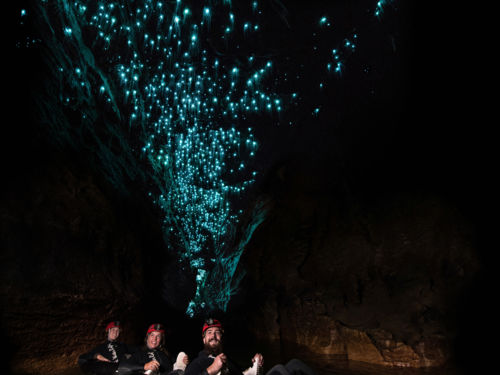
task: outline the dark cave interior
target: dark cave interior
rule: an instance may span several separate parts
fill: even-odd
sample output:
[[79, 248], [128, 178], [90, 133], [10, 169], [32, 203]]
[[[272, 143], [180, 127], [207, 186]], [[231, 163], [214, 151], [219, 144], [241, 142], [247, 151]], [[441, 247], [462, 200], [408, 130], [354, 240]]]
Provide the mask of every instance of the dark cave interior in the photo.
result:
[[[398, 3], [392, 21], [382, 25], [387, 28], [368, 40], [344, 77], [320, 95], [325, 109], [321, 117], [310, 117], [309, 111], [320, 98], [310, 95], [301, 102], [305, 113], [291, 129], [271, 124], [256, 130], [262, 144], [257, 165], [263, 173], [246, 199], [244, 218], [258, 202], [265, 201], [270, 210], [263, 224], [255, 231], [237, 267], [245, 276], [225, 311], [211, 311], [226, 324], [226, 346], [238, 360], [246, 361], [246, 354], [260, 347], [271, 362], [299, 356], [311, 360], [324, 374], [441, 373], [476, 373], [484, 364], [479, 358], [492, 350], [484, 341], [491, 312], [489, 290], [493, 287], [487, 275], [492, 262], [491, 245], [485, 242], [486, 208], [491, 199], [483, 171], [482, 134], [473, 128], [485, 121], [473, 104], [462, 48], [472, 38], [458, 20], [460, 10], [415, 1]], [[16, 78], [9, 89], [2, 138], [2, 270], [1, 274], [2, 340], [6, 344], [0, 372], [18, 374], [74, 374], [77, 356], [102, 340], [104, 325], [113, 318], [124, 322], [123, 340], [140, 344], [149, 323], [160, 322], [167, 327], [167, 347], [171, 354], [183, 350], [193, 358], [201, 347], [200, 332], [204, 316], [187, 317], [184, 310], [195, 289], [193, 273], [179, 269], [165, 245], [158, 208], [150, 202], [140, 179], [124, 178], [124, 189], [109, 182], [90, 150], [53, 142], [54, 132], [38, 119], [39, 99], [50, 75], [38, 48], [18, 48], [13, 42], [8, 73]], [[322, 9], [321, 1], [286, 3], [289, 24], [299, 30]], [[305, 64], [309, 39], [275, 38], [270, 43], [299, 45], [290, 56]], [[366, 2], [337, 1], [330, 10], [364, 8]], [[342, 367], [338, 359], [361, 363], [360, 367]], [[373, 71], [360, 78], [359, 73], [369, 61]], [[384, 41], [376, 45], [375, 38], [391, 33]], [[376, 370], [364, 368], [363, 363], [379, 366]], [[307, 93], [309, 84], [299, 81]], [[26, 3], [14, 6], [17, 13]]]

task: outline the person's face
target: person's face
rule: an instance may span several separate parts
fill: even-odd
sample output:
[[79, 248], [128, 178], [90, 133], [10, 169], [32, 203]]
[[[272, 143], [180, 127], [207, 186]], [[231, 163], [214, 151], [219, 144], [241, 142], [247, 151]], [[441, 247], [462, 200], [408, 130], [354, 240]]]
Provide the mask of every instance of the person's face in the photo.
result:
[[207, 347], [213, 349], [219, 346], [220, 346], [222, 339], [222, 333], [221, 329], [217, 327], [212, 327], [214, 328], [208, 328], [205, 332], [204, 336], [203, 337], [203, 342], [206, 348]]
[[120, 333], [120, 328], [116, 327], [112, 327], [114, 328], [110, 328], [108, 332], [108, 340], [113, 341], [115, 341], [118, 337]]
[[155, 349], [160, 346], [161, 342], [162, 335], [160, 332], [154, 331], [148, 334], [146, 345], [147, 344], [148, 349]]

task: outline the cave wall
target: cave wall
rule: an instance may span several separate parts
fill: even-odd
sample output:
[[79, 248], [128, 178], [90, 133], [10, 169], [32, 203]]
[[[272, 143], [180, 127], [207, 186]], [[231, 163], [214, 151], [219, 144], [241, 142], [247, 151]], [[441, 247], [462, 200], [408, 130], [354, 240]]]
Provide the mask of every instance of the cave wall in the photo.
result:
[[[268, 181], [257, 191], [259, 203], [266, 200], [269, 210], [266, 220], [255, 232], [241, 259], [240, 269], [247, 274], [223, 318], [237, 335], [232, 337], [234, 343], [240, 342], [241, 319], [251, 336], [263, 342], [278, 343], [283, 353], [297, 354], [313, 363], [326, 363], [332, 359], [346, 359], [385, 366], [434, 367], [444, 365], [453, 356], [453, 342], [459, 332], [460, 302], [480, 270], [475, 227], [454, 202], [442, 195], [417, 191], [381, 194], [365, 199], [352, 190], [338, 171], [326, 174], [323, 165], [293, 160], [270, 172]], [[111, 319], [118, 319], [125, 323], [122, 340], [140, 344], [146, 326], [155, 320], [177, 328], [172, 334], [180, 349], [196, 354], [199, 325], [162, 304], [161, 292], [164, 279], [169, 281], [168, 291], [171, 305], [186, 298], [189, 281], [182, 279], [167, 258], [157, 216], [139, 194], [124, 197], [87, 168], [57, 154], [40, 156], [29, 168], [12, 168], [3, 189], [1, 211], [2, 264], [0, 296], [2, 309], [2, 337], [8, 344], [7, 358], [15, 374], [58, 374], [76, 366], [77, 356], [104, 339], [104, 325]]]
[[253, 300], [255, 306], [248, 319], [250, 330], [263, 341], [279, 343], [283, 351], [302, 354], [323, 363], [330, 358], [346, 359], [386, 366], [415, 367], [440, 367], [453, 360], [455, 340], [459, 330], [459, 312], [464, 297], [481, 268], [477, 251], [475, 226], [458, 205], [446, 196], [422, 190], [412, 190], [374, 194], [368, 198], [351, 189], [339, 172], [330, 171], [323, 166], [292, 159], [271, 173], [265, 192], [271, 208], [267, 219], [256, 232], [245, 253], [241, 266], [247, 270], [245, 285], [247, 300]]
[[1, 245], [0, 300], [2, 308], [2, 341], [7, 344], [6, 361], [2, 361], [3, 373], [11, 372], [29, 374], [56, 374], [75, 366], [79, 355], [106, 339], [104, 329], [109, 320], [120, 320], [124, 325], [122, 340], [135, 343], [144, 333], [144, 310], [152, 304], [148, 300], [148, 291], [161, 282], [161, 272], [147, 272], [159, 264], [165, 263], [165, 249], [157, 219], [148, 204], [139, 197], [121, 195], [84, 164], [79, 164], [68, 154], [52, 153], [48, 147], [42, 147], [27, 160], [11, 160], [10, 168], [4, 169], [5, 182], [3, 186], [0, 205], [1, 227]]

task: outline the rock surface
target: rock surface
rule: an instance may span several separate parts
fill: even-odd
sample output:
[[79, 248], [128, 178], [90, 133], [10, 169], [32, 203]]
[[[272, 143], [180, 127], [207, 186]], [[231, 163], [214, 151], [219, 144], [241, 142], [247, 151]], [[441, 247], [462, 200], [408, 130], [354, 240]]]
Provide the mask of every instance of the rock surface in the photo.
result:
[[257, 307], [248, 320], [254, 334], [266, 341], [280, 341], [282, 345], [301, 348], [301, 353], [307, 352], [314, 356], [339, 356], [351, 360], [383, 365], [405, 367], [439, 367], [451, 359], [454, 338], [457, 334], [459, 302], [481, 267], [475, 248], [475, 228], [454, 204], [441, 196], [417, 192], [381, 195], [367, 199], [354, 196], [341, 184], [335, 184], [309, 166], [296, 161], [285, 165], [272, 176], [267, 196], [272, 206], [267, 219], [255, 234], [242, 260], [242, 267], [247, 269], [246, 291]]
[[[90, 172], [69, 163], [67, 159], [41, 156], [24, 170], [20, 168], [5, 183], [0, 205], [2, 250], [0, 299], [2, 307], [2, 341], [7, 343], [8, 357], [13, 372], [31, 374], [55, 374], [74, 366], [79, 355], [105, 340], [104, 328], [109, 320], [136, 321], [137, 327], [125, 327], [122, 338], [128, 340], [136, 337], [135, 329], [142, 328], [140, 304], [144, 305], [148, 287], [156, 282], [155, 277], [144, 271], [155, 261], [162, 260], [163, 243], [151, 212], [147, 208], [136, 206], [127, 198], [114, 195]], [[2, 366], [10, 365], [3, 361]]]
[[[306, 359], [327, 362], [334, 358], [392, 367], [438, 367], [450, 360], [457, 331], [460, 302], [480, 268], [475, 242], [474, 227], [453, 203], [439, 195], [410, 192], [362, 198], [307, 165], [291, 162], [276, 170], [260, 191], [269, 205], [267, 220], [256, 230], [239, 264], [246, 276], [225, 317], [237, 333], [236, 321], [243, 319], [246, 329], [259, 340], [278, 344], [284, 352]], [[200, 343], [191, 339], [199, 336], [197, 324], [182, 319], [160, 303], [164, 279], [169, 281], [170, 302], [187, 299], [189, 278], [178, 280], [167, 257], [157, 220], [146, 202], [137, 203], [138, 197], [122, 197], [89, 171], [60, 158], [48, 159], [19, 174], [12, 175], [2, 195], [1, 210], [2, 259], [0, 297], [2, 308], [2, 339], [9, 344], [7, 355], [15, 374], [59, 374], [75, 366], [78, 355], [104, 340], [103, 328], [109, 319], [119, 319], [129, 324], [122, 337], [125, 341], [141, 343], [146, 325], [159, 320], [177, 329], [178, 345], [195, 355]]]

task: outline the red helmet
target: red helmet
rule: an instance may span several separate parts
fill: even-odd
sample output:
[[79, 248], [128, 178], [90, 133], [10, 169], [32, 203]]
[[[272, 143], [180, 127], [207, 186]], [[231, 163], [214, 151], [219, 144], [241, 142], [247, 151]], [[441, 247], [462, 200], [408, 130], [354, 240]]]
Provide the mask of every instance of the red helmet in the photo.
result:
[[118, 321], [111, 321], [106, 327], [106, 331], [107, 333], [110, 329], [115, 327], [120, 328], [120, 322]]
[[210, 318], [206, 320], [203, 326], [202, 333], [203, 335], [208, 328], [217, 327], [221, 329], [222, 331], [222, 325], [219, 321], [215, 319]]
[[163, 326], [161, 324], [157, 323], [151, 325], [150, 326], [147, 331], [147, 334], [157, 331], [158, 332], [163, 333], [165, 332]]

